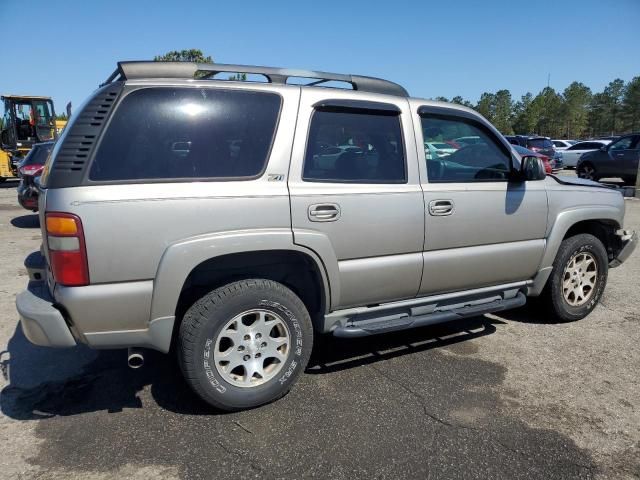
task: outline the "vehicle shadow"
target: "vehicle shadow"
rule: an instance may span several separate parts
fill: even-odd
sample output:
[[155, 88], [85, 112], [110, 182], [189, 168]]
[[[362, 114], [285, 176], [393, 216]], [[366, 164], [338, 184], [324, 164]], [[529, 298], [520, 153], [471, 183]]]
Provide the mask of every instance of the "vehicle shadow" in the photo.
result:
[[26, 215], [22, 215], [17, 217], [12, 218], [10, 221], [13, 226], [17, 228], [26, 229], [34, 229], [40, 227], [39, 218], [38, 214], [30, 214]]
[[0, 183], [0, 189], [6, 189], [13, 188], [17, 188], [19, 182], [15, 180], [4, 180], [6, 181]]
[[427, 351], [436, 348], [440, 348], [467, 341], [494, 333], [496, 329], [495, 325], [505, 323], [500, 320], [481, 316], [443, 324], [367, 337], [352, 339], [343, 339], [330, 336], [325, 336], [317, 341], [307, 369], [307, 374], [324, 374], [370, 364], [409, 354]]
[[[134, 371], [126, 366], [126, 350], [96, 351], [83, 346], [67, 349], [54, 349], [34, 346], [26, 339], [19, 324], [5, 351], [0, 353], [0, 369], [8, 384], [0, 393], [0, 410], [8, 417], [19, 420], [34, 420], [58, 416], [70, 416], [99, 411], [115, 413], [128, 408], [143, 408], [142, 396], [146, 396], [143, 390], [149, 390], [154, 401], [161, 408], [178, 414], [193, 415], [217, 415], [221, 413], [203, 402], [192, 391], [183, 379], [173, 355], [165, 355], [148, 349], [145, 353], [145, 366]], [[318, 341], [307, 370], [306, 374], [325, 374], [446, 346], [491, 334], [496, 331], [495, 325], [504, 322], [486, 317], [476, 317], [464, 321], [377, 336], [351, 340], [323, 337]]]
[[553, 325], [566, 323], [568, 323], [557, 319], [548, 312], [543, 305], [538, 303], [535, 298], [529, 298], [527, 304], [522, 307], [500, 312], [496, 315], [503, 319], [520, 323]]

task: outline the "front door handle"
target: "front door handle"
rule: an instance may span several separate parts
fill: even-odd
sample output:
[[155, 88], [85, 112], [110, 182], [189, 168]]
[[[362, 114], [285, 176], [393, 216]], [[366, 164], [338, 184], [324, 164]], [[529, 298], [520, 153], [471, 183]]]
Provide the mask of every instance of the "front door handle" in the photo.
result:
[[322, 222], [335, 221], [339, 218], [341, 213], [339, 205], [335, 204], [315, 204], [309, 206], [308, 211], [308, 217], [310, 221], [317, 222]]
[[451, 215], [454, 210], [454, 204], [452, 200], [444, 199], [437, 200], [433, 200], [429, 202], [428, 207], [429, 214], [433, 216], [444, 216]]

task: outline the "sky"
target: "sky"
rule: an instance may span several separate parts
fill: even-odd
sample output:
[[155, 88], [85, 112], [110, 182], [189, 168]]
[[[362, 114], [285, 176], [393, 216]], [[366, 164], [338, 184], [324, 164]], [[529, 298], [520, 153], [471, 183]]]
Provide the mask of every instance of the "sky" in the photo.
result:
[[76, 107], [112, 73], [118, 60], [144, 60], [171, 50], [197, 48], [221, 63], [249, 64], [309, 69], [382, 77], [402, 84], [412, 96], [428, 98], [460, 95], [475, 103], [483, 92], [509, 88], [515, 100], [530, 90], [534, 95], [548, 84], [560, 92], [575, 79], [600, 92], [614, 78], [630, 79], [640, 74], [640, 0], [479, 0], [363, 1], [359, 0], [287, 1], [220, 1], [70, 0], [25, 2], [21, 0], [0, 0], [0, 23], [2, 30], [0, 93], [52, 96], [59, 114], [69, 100]]

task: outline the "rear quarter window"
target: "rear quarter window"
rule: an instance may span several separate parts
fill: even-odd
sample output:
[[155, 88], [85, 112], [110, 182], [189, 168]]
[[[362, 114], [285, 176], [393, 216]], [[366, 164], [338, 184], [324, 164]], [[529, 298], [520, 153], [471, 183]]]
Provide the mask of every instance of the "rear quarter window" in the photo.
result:
[[104, 134], [91, 166], [89, 177], [92, 181], [130, 181], [150, 179], [189, 179], [200, 178], [223, 179], [245, 179], [258, 177], [265, 169], [275, 132], [281, 105], [281, 97], [274, 93], [240, 90], [201, 88], [173, 88], [149, 88], [133, 91], [122, 100]]

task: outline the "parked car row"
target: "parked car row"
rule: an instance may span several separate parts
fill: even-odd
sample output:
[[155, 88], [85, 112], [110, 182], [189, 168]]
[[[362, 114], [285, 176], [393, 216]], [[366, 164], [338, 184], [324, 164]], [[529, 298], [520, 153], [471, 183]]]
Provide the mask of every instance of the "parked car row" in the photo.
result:
[[605, 137], [584, 141], [580, 141], [568, 139], [551, 139], [547, 137], [532, 135], [505, 135], [506, 139], [520, 152], [517, 147], [526, 149], [545, 156], [553, 171], [563, 168], [575, 168], [579, 177], [596, 181], [605, 178], [619, 178], [628, 184], [635, 184], [636, 180], [640, 153], [640, 134], [628, 134], [630, 135]]

